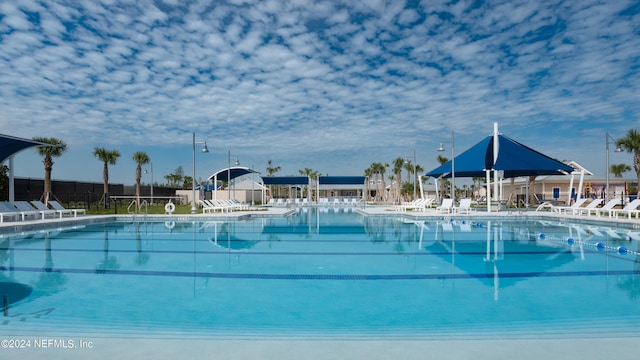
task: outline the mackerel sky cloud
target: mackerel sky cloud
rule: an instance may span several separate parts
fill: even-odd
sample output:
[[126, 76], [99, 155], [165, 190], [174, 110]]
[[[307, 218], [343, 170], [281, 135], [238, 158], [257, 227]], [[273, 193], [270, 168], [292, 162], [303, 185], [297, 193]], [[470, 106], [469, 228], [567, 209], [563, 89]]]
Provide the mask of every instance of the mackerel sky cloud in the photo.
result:
[[[40, 136], [62, 138], [70, 147], [54, 166], [54, 179], [102, 181], [102, 165], [90, 154], [95, 146], [119, 150], [123, 155], [111, 169], [112, 182], [134, 183], [133, 151], [146, 151], [153, 161], [156, 181], [180, 166], [190, 175], [192, 132], [199, 141], [206, 140], [211, 153], [197, 156], [197, 178], [204, 178], [227, 165], [229, 152], [243, 164], [264, 173], [268, 159], [283, 168], [279, 175], [295, 175], [305, 166], [329, 175], [360, 175], [373, 162], [390, 162], [397, 157], [412, 157], [415, 150], [418, 163], [427, 171], [437, 166], [437, 148], [440, 141], [450, 148], [451, 132], [455, 132], [455, 149], [462, 151], [489, 135], [496, 121], [504, 134], [559, 160], [576, 160], [600, 176], [605, 176], [605, 132], [616, 138], [640, 126], [640, 4], [636, 1], [449, 1], [189, 1], [104, 1], [0, 0], [0, 133], [29, 138]], [[16, 176], [42, 177], [43, 167], [33, 149], [16, 155]], [[632, 164], [629, 154], [612, 154], [611, 162]]]

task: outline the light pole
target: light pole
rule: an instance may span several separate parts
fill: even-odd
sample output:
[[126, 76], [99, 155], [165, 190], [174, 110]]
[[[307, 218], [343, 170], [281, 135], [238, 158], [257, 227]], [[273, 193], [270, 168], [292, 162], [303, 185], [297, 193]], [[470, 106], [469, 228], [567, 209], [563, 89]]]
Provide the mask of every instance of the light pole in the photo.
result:
[[196, 174], [196, 157], [195, 144], [203, 144], [202, 153], [208, 153], [209, 151], [206, 144], [206, 141], [200, 142], [196, 142], [195, 132], [193, 132], [192, 148], [193, 160], [192, 169], [193, 167], [192, 182], [192, 199], [191, 214], [196, 214], [197, 212], [195, 197], [195, 193], [196, 181], [195, 182]]
[[[616, 142], [616, 140], [611, 137], [607, 131], [605, 141], [606, 139], [606, 184], [604, 197], [605, 204], [609, 199], [609, 195], [608, 197], [609, 189], [609, 175], [610, 171], [609, 166], [610, 168], [609, 157], [609, 144], [617, 143]], [[615, 150], [615, 152], [621, 152], [623, 151], [618, 145]]]
[[[227, 177], [228, 182], [227, 185], [228, 199], [231, 199], [230, 193], [231, 177], [231, 173], [230, 169], [231, 165], [231, 158], [230, 149], [228, 152], [228, 179]], [[238, 166], [241, 165], [237, 156], [233, 156], [235, 157], [235, 165]], [[235, 201], [235, 186], [234, 188], [234, 194], [233, 196]]]
[[[452, 131], [451, 134], [451, 146], [452, 144], [451, 153], [451, 158], [452, 156], [451, 163], [451, 198], [454, 205], [455, 203], [455, 152], [454, 131]], [[439, 152], [445, 151], [445, 149], [442, 142], [440, 145], [438, 149]]]
[[[154, 191], [153, 174], [153, 165], [151, 161], [150, 163], [150, 170], [151, 180], [150, 191], [150, 195], [151, 199], [150, 200], [152, 206], [154, 202], [154, 196], [153, 189]], [[146, 175], [148, 173], [146, 169], [145, 168], [144, 172]]]

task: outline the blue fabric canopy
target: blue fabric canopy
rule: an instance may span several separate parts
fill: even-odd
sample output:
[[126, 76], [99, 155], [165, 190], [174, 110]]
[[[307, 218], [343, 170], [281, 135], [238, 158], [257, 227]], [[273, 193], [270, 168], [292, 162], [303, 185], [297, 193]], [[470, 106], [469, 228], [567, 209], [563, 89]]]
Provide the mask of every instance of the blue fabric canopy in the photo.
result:
[[226, 182], [230, 179], [233, 179], [247, 174], [254, 173], [259, 173], [253, 170], [246, 167], [231, 167], [229, 168], [222, 169], [215, 173], [210, 176], [207, 180], [214, 180], [217, 176], [217, 180]]
[[292, 176], [280, 177], [268, 176], [266, 177], [262, 177], [263, 183], [265, 185], [309, 185], [309, 178], [306, 176]]
[[[556, 175], [573, 172], [573, 168], [561, 162], [551, 158], [520, 143], [503, 135], [498, 135], [498, 157], [493, 165], [493, 146], [494, 136], [489, 136], [474, 146], [455, 157], [455, 163], [454, 168], [456, 177], [484, 177], [486, 170], [496, 170], [504, 172], [504, 178], [509, 178], [523, 176]], [[428, 172], [426, 176], [438, 177], [444, 175], [451, 178], [451, 172], [452, 160]]]
[[365, 176], [319, 176], [319, 184], [322, 185], [364, 185], [365, 181]]
[[19, 138], [2, 134], [0, 134], [0, 163], [4, 162], [7, 159], [11, 156], [20, 151], [27, 148], [37, 146], [51, 146], [51, 144], [48, 144], [31, 140]]

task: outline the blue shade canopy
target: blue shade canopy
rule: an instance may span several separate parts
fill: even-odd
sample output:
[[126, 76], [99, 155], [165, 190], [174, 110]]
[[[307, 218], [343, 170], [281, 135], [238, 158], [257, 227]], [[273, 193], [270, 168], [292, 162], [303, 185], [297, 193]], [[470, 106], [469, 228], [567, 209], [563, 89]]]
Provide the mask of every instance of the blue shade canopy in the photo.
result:
[[266, 177], [262, 177], [263, 183], [265, 185], [309, 185], [309, 178], [306, 176], [290, 176], [280, 177], [268, 176]]
[[319, 176], [319, 184], [322, 185], [364, 185], [365, 181], [365, 176]]
[[22, 150], [30, 147], [39, 146], [51, 146], [51, 144], [48, 144], [31, 140], [19, 138], [7, 135], [0, 134], [0, 163], [4, 162], [8, 158], [18, 152]]
[[[504, 178], [509, 178], [523, 176], [554, 175], [558, 175], [573, 172], [573, 168], [561, 162], [551, 158], [520, 143], [503, 135], [498, 135], [498, 156], [494, 166], [493, 161], [493, 146], [494, 136], [489, 136], [477, 144], [455, 157], [455, 177], [484, 177], [486, 170], [496, 170], [504, 172]], [[451, 177], [451, 161], [448, 162], [428, 172], [426, 176], [438, 177], [443, 175]]]
[[226, 182], [229, 181], [229, 177], [231, 179], [252, 173], [258, 173], [258, 172], [249, 168], [245, 167], [241, 167], [237, 166], [239, 167], [235, 167], [225, 168], [220, 170], [210, 176], [207, 180], [214, 180], [216, 177], [218, 181], [222, 181]]

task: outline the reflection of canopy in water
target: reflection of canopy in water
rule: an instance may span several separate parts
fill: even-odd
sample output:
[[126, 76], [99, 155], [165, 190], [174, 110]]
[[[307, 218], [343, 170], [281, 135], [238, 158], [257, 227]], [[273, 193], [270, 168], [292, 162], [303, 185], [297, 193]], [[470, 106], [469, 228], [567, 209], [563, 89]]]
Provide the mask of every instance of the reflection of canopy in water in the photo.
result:
[[478, 232], [478, 240], [471, 240], [455, 241], [450, 238], [437, 241], [423, 248], [428, 251], [448, 262], [452, 263], [457, 269], [491, 287], [495, 286], [495, 276], [499, 277], [500, 288], [514, 285], [520, 281], [546, 273], [553, 269], [574, 261], [577, 257], [571, 251], [563, 248], [552, 248], [536, 244], [532, 242], [509, 241], [499, 240], [500, 254], [498, 259], [494, 261], [494, 239], [484, 240], [479, 239], [482, 233]]
[[213, 227], [214, 236], [208, 239], [212, 244], [216, 246], [233, 250], [244, 250], [249, 249], [256, 245], [260, 240], [250, 240], [241, 238], [230, 232], [229, 231], [224, 222], [219, 222], [206, 222], [201, 226], [201, 230], [206, 228]]
[[241, 239], [235, 236], [220, 235], [216, 238], [210, 238], [209, 241], [216, 246], [233, 250], [244, 250], [249, 249], [256, 245], [260, 240], [251, 240]]
[[4, 276], [0, 275], [0, 299], [4, 299], [5, 295], [9, 305], [24, 299], [31, 295], [33, 288], [29, 285], [16, 282]]

